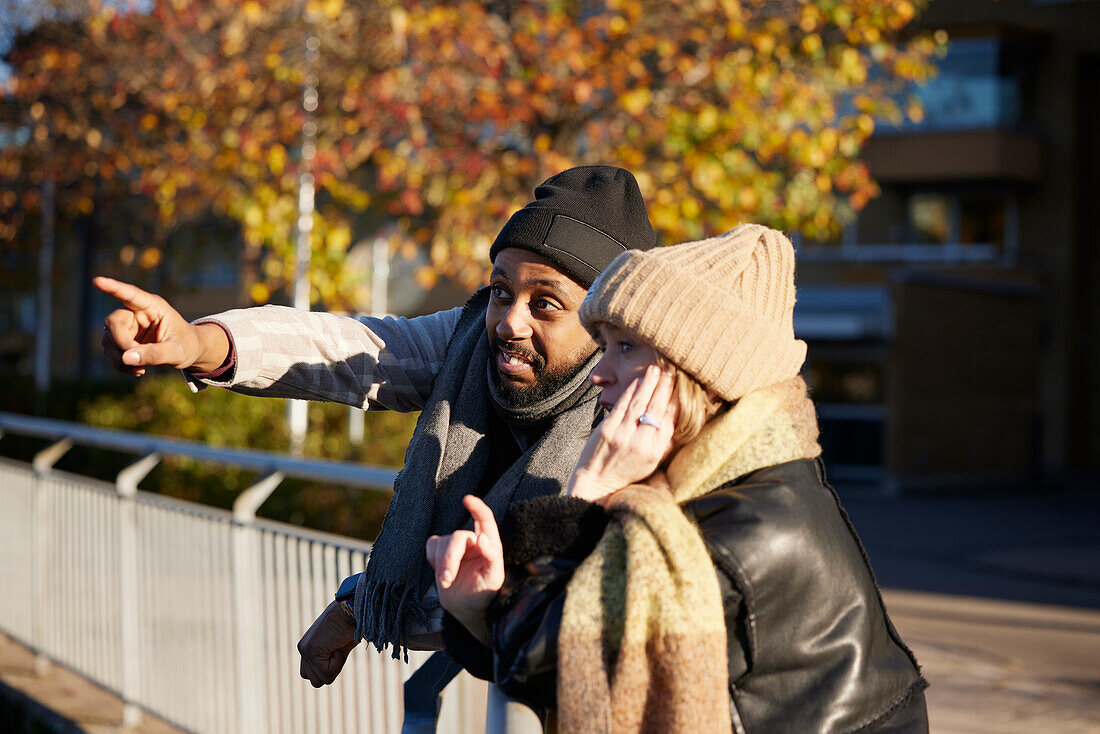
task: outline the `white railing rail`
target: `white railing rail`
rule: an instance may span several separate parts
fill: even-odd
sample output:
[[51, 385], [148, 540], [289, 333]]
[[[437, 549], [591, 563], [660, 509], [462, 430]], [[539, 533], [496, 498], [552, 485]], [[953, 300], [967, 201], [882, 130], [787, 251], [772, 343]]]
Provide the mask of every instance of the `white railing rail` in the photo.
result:
[[[145, 709], [189, 731], [220, 734], [366, 732], [398, 732], [402, 724], [402, 683], [428, 655], [412, 652], [409, 666], [361, 645], [334, 684], [315, 691], [299, 674], [298, 638], [329, 600], [343, 577], [365, 567], [370, 543], [254, 518], [257, 508], [286, 475], [390, 491], [394, 470], [346, 463], [312, 461], [263, 452], [215, 449], [204, 445], [0, 412], [0, 431], [54, 440], [30, 464], [0, 457], [0, 568], [6, 584], [0, 599], [0, 629], [48, 659], [70, 667], [122, 697], [125, 723], [134, 724]], [[164, 455], [184, 456], [257, 470], [263, 478], [239, 495], [231, 513], [138, 490], [138, 484]], [[463, 674], [446, 690], [439, 732], [486, 732], [484, 684]], [[53, 466], [74, 443], [140, 454], [112, 483], [56, 470]]]

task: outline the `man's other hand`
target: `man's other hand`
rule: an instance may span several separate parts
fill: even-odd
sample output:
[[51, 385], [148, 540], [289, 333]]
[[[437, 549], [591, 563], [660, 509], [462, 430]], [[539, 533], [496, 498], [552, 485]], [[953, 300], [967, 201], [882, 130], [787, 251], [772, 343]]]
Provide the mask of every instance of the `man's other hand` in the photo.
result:
[[104, 354], [116, 369], [136, 377], [143, 375], [147, 366], [166, 366], [181, 369], [191, 368], [200, 372], [212, 371], [221, 366], [230, 352], [228, 338], [222, 328], [215, 324], [191, 325], [165, 299], [142, 290], [131, 284], [104, 277], [96, 277], [93, 281], [96, 287], [120, 301], [124, 307], [114, 311], [107, 316], [101, 342]]
[[332, 683], [341, 671], [350, 653], [357, 644], [354, 636], [355, 622], [344, 610], [339, 603], [334, 601], [330, 603], [304, 634], [297, 646], [302, 658], [300, 670], [301, 677], [309, 681], [316, 688]]

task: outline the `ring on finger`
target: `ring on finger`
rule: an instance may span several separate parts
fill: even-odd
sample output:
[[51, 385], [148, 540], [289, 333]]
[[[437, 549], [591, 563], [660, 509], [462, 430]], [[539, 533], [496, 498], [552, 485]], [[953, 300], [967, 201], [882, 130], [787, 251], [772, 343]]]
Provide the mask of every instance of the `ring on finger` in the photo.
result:
[[637, 420], [638, 424], [652, 427], [658, 430], [662, 428], [661, 423], [656, 420], [647, 413], [643, 413]]

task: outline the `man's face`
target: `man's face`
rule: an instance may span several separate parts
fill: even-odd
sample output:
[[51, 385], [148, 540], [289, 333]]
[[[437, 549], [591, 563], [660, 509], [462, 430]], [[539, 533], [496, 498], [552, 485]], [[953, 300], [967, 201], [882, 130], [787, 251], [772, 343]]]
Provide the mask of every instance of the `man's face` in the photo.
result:
[[486, 326], [490, 342], [491, 373], [501, 395], [514, 407], [526, 407], [550, 396], [573, 377], [598, 347], [579, 322], [578, 310], [586, 293], [586, 289], [559, 271], [545, 258], [520, 248], [505, 248], [497, 254], [490, 280], [490, 300], [486, 316]]

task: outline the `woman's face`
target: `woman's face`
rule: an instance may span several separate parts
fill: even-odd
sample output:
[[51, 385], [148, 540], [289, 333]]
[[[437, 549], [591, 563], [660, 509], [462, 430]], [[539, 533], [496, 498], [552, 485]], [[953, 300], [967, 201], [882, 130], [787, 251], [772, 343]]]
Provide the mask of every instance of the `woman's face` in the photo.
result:
[[648, 366], [657, 365], [658, 352], [652, 347], [642, 342], [630, 332], [608, 324], [600, 324], [597, 330], [597, 340], [605, 351], [590, 377], [592, 383], [602, 388], [601, 404], [610, 410], [633, 380], [642, 378]]

